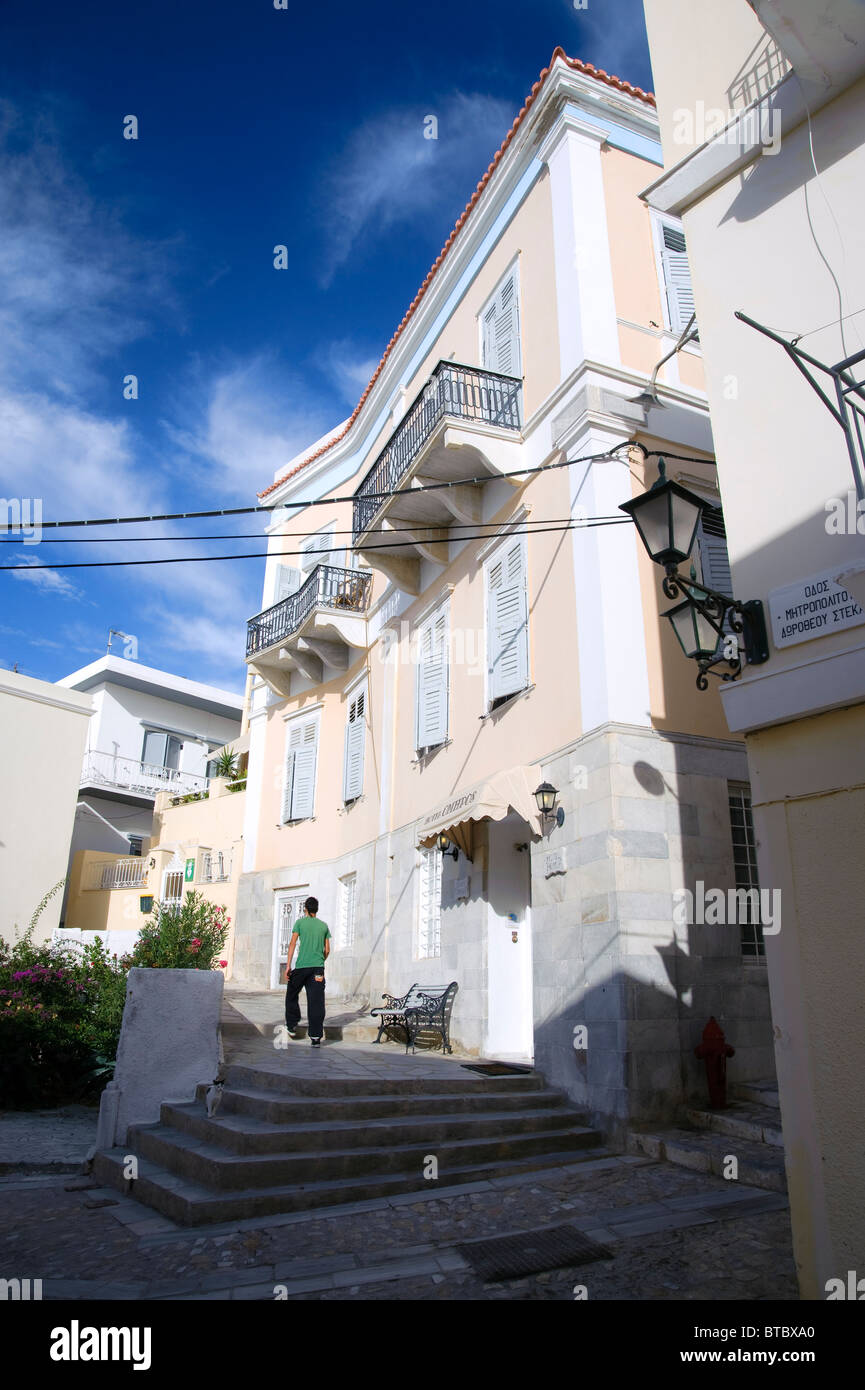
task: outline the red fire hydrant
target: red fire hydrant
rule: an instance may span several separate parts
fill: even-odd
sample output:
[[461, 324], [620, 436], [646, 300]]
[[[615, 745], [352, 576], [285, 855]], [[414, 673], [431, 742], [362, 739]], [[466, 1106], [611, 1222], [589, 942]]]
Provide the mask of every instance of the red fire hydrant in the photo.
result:
[[711, 1016], [703, 1031], [701, 1044], [694, 1049], [696, 1057], [705, 1061], [710, 1108], [727, 1108], [726, 1087], [726, 1059], [735, 1054], [735, 1049], [726, 1042], [725, 1035], [714, 1016]]

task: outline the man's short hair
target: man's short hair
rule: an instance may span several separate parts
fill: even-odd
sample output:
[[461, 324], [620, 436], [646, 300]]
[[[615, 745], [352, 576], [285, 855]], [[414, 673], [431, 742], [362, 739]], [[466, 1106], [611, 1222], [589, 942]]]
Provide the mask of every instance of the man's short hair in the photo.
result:
[[304, 905], [307, 912], [314, 916], [317, 915], [319, 903], [317, 898], [310, 896], [305, 901]]

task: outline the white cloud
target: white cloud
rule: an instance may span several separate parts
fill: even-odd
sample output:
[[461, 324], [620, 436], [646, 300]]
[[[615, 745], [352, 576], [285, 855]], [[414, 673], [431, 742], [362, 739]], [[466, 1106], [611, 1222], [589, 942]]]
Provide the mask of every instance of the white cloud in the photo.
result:
[[[331, 284], [339, 268], [350, 258], [358, 241], [378, 239], [402, 225], [411, 224], [431, 215], [438, 220], [449, 206], [458, 216], [516, 115], [511, 103], [486, 95], [457, 93], [431, 104], [427, 111], [394, 109], [361, 124], [323, 174], [320, 204], [327, 210], [323, 231], [323, 257], [320, 275], [323, 286]], [[424, 139], [424, 117], [433, 114], [438, 122], [438, 139]]]
[[[81, 599], [81, 592], [63, 574], [51, 569], [25, 569], [10, 570], [12, 578], [32, 584], [36, 588], [57, 597]], [[33, 566], [43, 563], [32, 556], [17, 555], [9, 558], [8, 563], [29, 566]]]

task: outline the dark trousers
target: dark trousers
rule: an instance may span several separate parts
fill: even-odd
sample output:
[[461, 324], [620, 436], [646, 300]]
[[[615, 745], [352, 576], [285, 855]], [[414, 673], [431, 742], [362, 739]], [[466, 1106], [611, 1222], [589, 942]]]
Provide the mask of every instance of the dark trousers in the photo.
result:
[[290, 974], [286, 991], [285, 1010], [286, 1025], [290, 1032], [295, 1029], [300, 1019], [299, 995], [302, 989], [306, 990], [308, 1033], [310, 1038], [322, 1038], [325, 1013], [325, 990], [324, 967], [293, 968]]

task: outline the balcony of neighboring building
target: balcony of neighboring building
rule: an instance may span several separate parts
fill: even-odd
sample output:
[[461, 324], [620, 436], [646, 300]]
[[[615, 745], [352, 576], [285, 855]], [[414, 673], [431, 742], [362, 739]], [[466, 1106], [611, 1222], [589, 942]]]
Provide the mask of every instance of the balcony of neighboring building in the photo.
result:
[[208, 786], [208, 777], [185, 772], [170, 766], [146, 762], [103, 750], [88, 750], [85, 755], [80, 781], [80, 791], [90, 791], [114, 799], [152, 802], [158, 793], [167, 791], [177, 795], [205, 792]]
[[[484, 481], [506, 474], [519, 466], [521, 435], [521, 379], [448, 361], [440, 362], [396, 428], [354, 494], [353, 541], [368, 562], [408, 592], [418, 593], [420, 559], [447, 564], [450, 527], [470, 528], [482, 520], [480, 499]], [[427, 485], [445, 483], [453, 486], [431, 488]], [[513, 478], [516, 487], [524, 480]]]
[[318, 564], [297, 591], [248, 620], [246, 658], [248, 665], [278, 693], [289, 694], [291, 673], [296, 672], [316, 683], [324, 679], [326, 669], [338, 672], [348, 669], [353, 653], [367, 646], [366, 616], [370, 602], [373, 575], [368, 571]]

